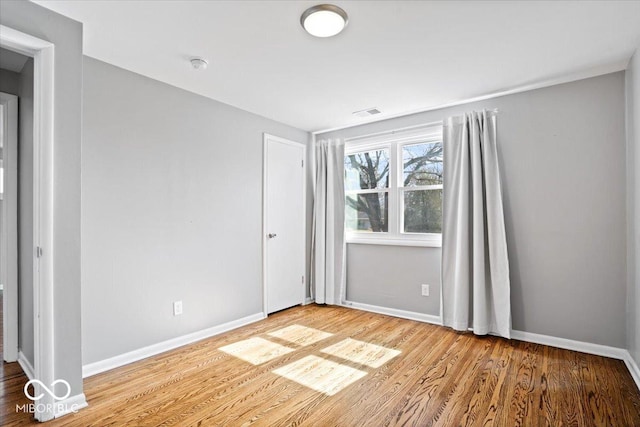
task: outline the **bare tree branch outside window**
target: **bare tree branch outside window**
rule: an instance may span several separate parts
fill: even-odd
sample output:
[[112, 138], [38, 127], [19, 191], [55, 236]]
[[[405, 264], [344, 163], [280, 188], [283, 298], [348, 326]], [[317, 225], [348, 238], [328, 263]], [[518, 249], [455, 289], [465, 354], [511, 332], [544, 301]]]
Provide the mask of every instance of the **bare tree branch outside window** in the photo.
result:
[[[410, 233], [440, 233], [442, 218], [442, 177], [443, 151], [441, 142], [408, 144], [401, 146], [401, 155], [398, 160], [399, 176], [398, 189], [401, 199], [404, 227], [402, 231]], [[347, 228], [352, 231], [389, 232], [389, 199], [390, 171], [395, 170], [390, 163], [389, 149], [385, 148], [350, 154], [345, 157], [346, 216]]]

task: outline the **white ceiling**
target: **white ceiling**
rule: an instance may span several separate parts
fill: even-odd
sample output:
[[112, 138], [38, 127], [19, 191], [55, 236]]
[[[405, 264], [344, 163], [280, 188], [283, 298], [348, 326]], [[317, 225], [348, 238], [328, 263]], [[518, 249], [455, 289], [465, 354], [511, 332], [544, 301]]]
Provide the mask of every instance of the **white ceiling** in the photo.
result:
[[[84, 51], [87, 55], [176, 86], [305, 130], [312, 131], [361, 123], [368, 120], [352, 116], [351, 112], [377, 106], [383, 113], [378, 119], [550, 81], [565, 80], [624, 69], [633, 52], [640, 44], [640, 1], [530, 1], [333, 1], [349, 13], [349, 23], [344, 32], [334, 38], [319, 39], [306, 34], [298, 21], [304, 9], [321, 1], [35, 1], [46, 7], [84, 23]], [[188, 61], [192, 56], [203, 56], [211, 62], [205, 72], [192, 70]]]

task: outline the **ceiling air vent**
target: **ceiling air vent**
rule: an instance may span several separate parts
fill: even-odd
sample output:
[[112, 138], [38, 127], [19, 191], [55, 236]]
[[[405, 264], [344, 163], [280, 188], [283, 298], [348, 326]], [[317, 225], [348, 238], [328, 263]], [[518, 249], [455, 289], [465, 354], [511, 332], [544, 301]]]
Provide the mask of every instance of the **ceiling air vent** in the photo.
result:
[[370, 108], [354, 112], [352, 114], [358, 117], [367, 117], [379, 114], [382, 112], [380, 110], [374, 107]]

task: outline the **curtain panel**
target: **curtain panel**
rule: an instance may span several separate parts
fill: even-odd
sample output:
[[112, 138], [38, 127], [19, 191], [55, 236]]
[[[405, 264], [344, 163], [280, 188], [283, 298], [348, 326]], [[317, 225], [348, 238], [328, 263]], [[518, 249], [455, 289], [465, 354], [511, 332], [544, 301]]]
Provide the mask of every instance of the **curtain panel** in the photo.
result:
[[443, 198], [442, 289], [443, 324], [461, 332], [472, 328], [477, 335], [494, 334], [510, 339], [511, 327], [510, 286], [508, 257], [497, 149], [497, 123], [496, 112], [470, 112], [460, 117], [452, 117], [445, 121], [443, 140], [444, 181]]
[[345, 202], [344, 181], [344, 141], [334, 139], [315, 141], [315, 193], [313, 211], [311, 269], [311, 293], [317, 304], [341, 304], [344, 298], [345, 276], [345, 238], [344, 215]]

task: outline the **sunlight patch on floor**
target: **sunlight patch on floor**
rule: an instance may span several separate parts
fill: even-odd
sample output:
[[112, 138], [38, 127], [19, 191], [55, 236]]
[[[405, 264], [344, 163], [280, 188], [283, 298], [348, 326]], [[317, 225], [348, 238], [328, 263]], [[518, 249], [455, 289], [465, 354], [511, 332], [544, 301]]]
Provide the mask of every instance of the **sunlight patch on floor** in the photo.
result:
[[274, 331], [268, 333], [267, 335], [281, 339], [301, 346], [306, 346], [317, 342], [332, 336], [333, 334], [315, 329], [295, 324], [290, 326]]
[[321, 350], [321, 352], [328, 354], [359, 364], [368, 366], [374, 368], [378, 368], [401, 353], [401, 351], [384, 347], [369, 343], [347, 338], [345, 340]]
[[254, 365], [258, 365], [269, 361], [288, 353], [295, 351], [294, 349], [278, 344], [272, 342], [262, 338], [255, 337], [218, 348], [219, 350], [250, 363]]
[[307, 387], [330, 396], [334, 395], [344, 388], [368, 374], [366, 372], [330, 361], [317, 356], [309, 355], [297, 361], [277, 369], [271, 372]]

